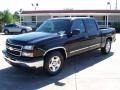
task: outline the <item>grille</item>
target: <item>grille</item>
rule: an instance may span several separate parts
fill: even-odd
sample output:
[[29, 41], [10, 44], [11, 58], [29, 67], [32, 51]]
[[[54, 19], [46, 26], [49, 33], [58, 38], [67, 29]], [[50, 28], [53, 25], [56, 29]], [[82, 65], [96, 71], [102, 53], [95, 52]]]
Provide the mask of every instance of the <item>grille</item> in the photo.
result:
[[16, 45], [8, 43], [6, 43], [7, 52], [12, 55], [17, 56], [21, 56], [22, 46], [20, 45]]
[[21, 52], [15, 51], [14, 51], [7, 49], [7, 52], [12, 55], [19, 56], [21, 55]]

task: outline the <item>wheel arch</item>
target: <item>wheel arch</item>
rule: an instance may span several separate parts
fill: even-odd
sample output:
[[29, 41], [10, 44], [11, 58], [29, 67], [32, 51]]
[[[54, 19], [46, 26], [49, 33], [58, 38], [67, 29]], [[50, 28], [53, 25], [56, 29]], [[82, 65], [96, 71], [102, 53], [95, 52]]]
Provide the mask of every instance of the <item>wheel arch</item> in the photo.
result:
[[9, 33], [9, 30], [8, 29], [4, 29], [3, 32], [8, 31]]
[[21, 32], [24, 31], [28, 32], [27, 31], [27, 29], [23, 28], [22, 27]]
[[51, 52], [56, 51], [58, 51], [63, 55], [64, 59], [64, 61], [67, 57], [67, 52], [65, 48], [63, 47], [55, 47], [50, 49], [49, 48], [46, 52], [45, 50], [45, 53], [42, 55], [45, 56]]
[[112, 37], [107, 37], [106, 40], [107, 42], [108, 39], [111, 40], [112, 43]]

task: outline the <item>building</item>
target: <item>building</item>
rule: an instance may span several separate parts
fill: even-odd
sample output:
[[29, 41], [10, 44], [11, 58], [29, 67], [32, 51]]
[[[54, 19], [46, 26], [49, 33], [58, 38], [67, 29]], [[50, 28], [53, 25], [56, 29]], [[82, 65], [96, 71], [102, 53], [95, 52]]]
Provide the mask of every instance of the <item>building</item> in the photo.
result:
[[32, 27], [35, 28], [36, 26], [37, 25], [42, 24], [40, 23], [47, 19], [57, 17], [82, 17], [80, 16], [84, 17], [89, 16], [87, 17], [92, 17], [96, 18], [97, 21], [100, 26], [109, 26], [113, 23], [116, 22], [120, 22], [120, 10], [43, 10], [39, 11], [22, 11], [21, 16], [21, 22], [23, 25], [27, 25]]

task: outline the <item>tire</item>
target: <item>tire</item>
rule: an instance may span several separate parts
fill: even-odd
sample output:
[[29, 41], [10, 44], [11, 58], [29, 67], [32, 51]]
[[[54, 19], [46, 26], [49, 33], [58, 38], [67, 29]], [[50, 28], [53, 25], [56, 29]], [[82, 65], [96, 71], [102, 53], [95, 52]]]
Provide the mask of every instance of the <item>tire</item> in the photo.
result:
[[8, 30], [4, 30], [5, 35], [8, 35], [9, 33], [9, 31]]
[[27, 33], [27, 30], [23, 29], [21, 32], [22, 34]]
[[62, 54], [58, 51], [55, 51], [48, 53], [45, 57], [44, 67], [43, 67], [46, 73], [53, 76], [54, 75], [58, 74], [62, 69], [64, 65], [64, 59]]
[[112, 40], [108, 39], [107, 38], [105, 46], [102, 48], [101, 49], [102, 54], [109, 54], [111, 49], [111, 41]]

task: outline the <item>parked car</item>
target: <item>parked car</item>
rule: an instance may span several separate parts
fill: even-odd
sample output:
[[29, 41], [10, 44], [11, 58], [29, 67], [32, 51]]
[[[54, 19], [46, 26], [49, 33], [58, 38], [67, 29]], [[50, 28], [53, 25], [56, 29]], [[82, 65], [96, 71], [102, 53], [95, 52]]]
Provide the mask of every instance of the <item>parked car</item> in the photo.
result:
[[5, 34], [14, 33], [25, 33], [33, 31], [32, 30], [32, 28], [30, 27], [20, 25], [14, 24], [8, 24], [4, 26], [3, 31]]
[[62, 69], [66, 59], [69, 57], [88, 51], [95, 49], [99, 49], [100, 48], [102, 53], [104, 54], [108, 54], [110, 51], [112, 42], [116, 40], [115, 35], [116, 33], [114, 28], [100, 29], [99, 29], [95, 19], [91, 18], [83, 17], [83, 18], [78, 17], [76, 18], [56, 18], [47, 20], [34, 32], [29, 33], [20, 35], [7, 39], [6, 44], [6, 50], [3, 50], [4, 57], [7, 62], [16, 67], [18, 67], [16, 66], [23, 67], [36, 68], [43, 67], [44, 71], [51, 75], [55, 75], [59, 73]]

